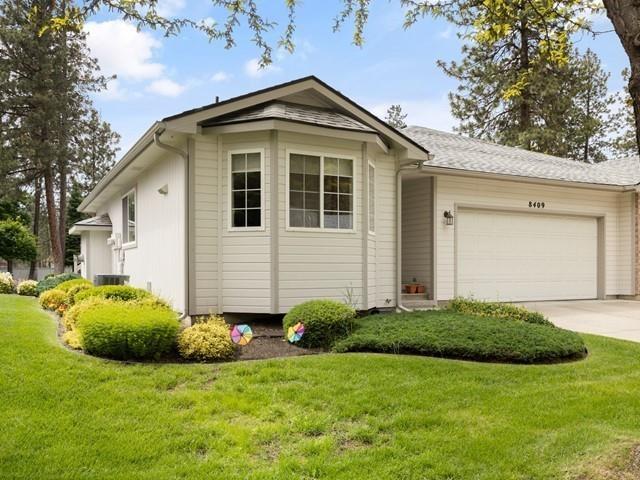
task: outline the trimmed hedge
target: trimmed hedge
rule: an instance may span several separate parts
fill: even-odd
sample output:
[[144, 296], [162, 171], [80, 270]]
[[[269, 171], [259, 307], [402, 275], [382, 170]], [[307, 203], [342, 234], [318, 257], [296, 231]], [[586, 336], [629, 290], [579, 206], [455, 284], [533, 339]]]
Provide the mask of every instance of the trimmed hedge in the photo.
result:
[[108, 285], [106, 286], [92, 287], [76, 294], [74, 298], [74, 303], [78, 303], [92, 297], [97, 297], [120, 301], [128, 301], [141, 300], [145, 298], [150, 298], [152, 295], [146, 290], [126, 285]]
[[118, 359], [157, 359], [170, 352], [174, 348], [179, 328], [179, 321], [175, 312], [162, 308], [157, 308], [130, 303], [115, 302], [111, 304], [97, 305], [80, 313], [77, 319], [77, 330], [80, 335], [82, 346], [86, 352], [95, 355]]
[[227, 325], [222, 317], [212, 316], [205, 322], [197, 323], [192, 326], [185, 329], [180, 335], [178, 339], [178, 351], [182, 357], [189, 360], [204, 361], [213, 361], [226, 360], [234, 356], [235, 347], [230, 338], [229, 325]]
[[10, 294], [14, 292], [15, 282], [11, 273], [7, 272], [0, 272], [0, 294]]
[[63, 291], [56, 289], [52, 289], [44, 292], [40, 295], [39, 300], [40, 304], [44, 309], [54, 311], [60, 314], [63, 314], [67, 308], [67, 294]]
[[98, 297], [93, 297], [81, 302], [77, 303], [66, 310], [62, 319], [62, 323], [67, 330], [72, 330], [76, 328], [78, 318], [80, 314], [97, 306], [114, 304], [114, 301]]
[[18, 284], [16, 289], [16, 293], [23, 296], [37, 296], [37, 288], [38, 282], [34, 280], [24, 280]]
[[356, 330], [348, 337], [337, 342], [334, 347], [335, 352], [374, 352], [424, 355], [429, 356], [480, 361], [494, 361], [510, 363], [549, 363], [584, 358], [588, 352], [581, 337], [573, 332], [550, 326], [488, 317], [484, 318], [444, 310], [372, 316], [363, 318], [358, 321]]
[[348, 335], [352, 330], [356, 313], [352, 307], [333, 300], [311, 300], [298, 305], [291, 309], [285, 316], [283, 320], [284, 331], [286, 335], [288, 328], [299, 322], [303, 323], [305, 328], [304, 334], [296, 345], [312, 348], [316, 347], [327, 348], [331, 347], [335, 341]]
[[68, 293], [74, 288], [78, 286], [83, 286], [92, 287], [93, 283], [87, 279], [81, 278], [76, 278], [69, 280], [65, 281], [56, 286], [57, 289], [64, 291]]
[[454, 312], [485, 317], [501, 318], [506, 319], [522, 321], [528, 323], [552, 326], [554, 325], [542, 314], [538, 312], [532, 312], [523, 307], [507, 303], [489, 302], [475, 300], [459, 297], [454, 299], [449, 303], [448, 308]]
[[77, 279], [81, 278], [80, 275], [73, 273], [65, 273], [57, 275], [49, 276], [39, 282], [37, 289], [37, 294], [39, 295], [48, 290], [55, 288], [60, 284], [68, 280]]

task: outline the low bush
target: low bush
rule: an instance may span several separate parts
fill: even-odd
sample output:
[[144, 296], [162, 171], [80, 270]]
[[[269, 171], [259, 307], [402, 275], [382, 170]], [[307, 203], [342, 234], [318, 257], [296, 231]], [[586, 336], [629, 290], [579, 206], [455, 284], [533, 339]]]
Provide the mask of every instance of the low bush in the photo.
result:
[[212, 361], [225, 360], [231, 358], [234, 354], [235, 350], [234, 345], [230, 338], [229, 327], [222, 317], [212, 316], [206, 321], [201, 323], [197, 323], [183, 331], [178, 338], [178, 351], [182, 357], [189, 360], [204, 361]]
[[84, 312], [89, 310], [97, 306], [110, 305], [114, 303], [114, 301], [98, 297], [93, 297], [81, 302], [77, 303], [67, 309], [64, 314], [62, 320], [64, 327], [69, 331], [76, 328], [79, 315]]
[[110, 304], [95, 305], [91, 308], [79, 313], [77, 320], [77, 329], [81, 337], [84, 350], [90, 354], [118, 359], [157, 359], [168, 353], [174, 348], [179, 328], [179, 324], [176, 313], [171, 310], [140, 305], [134, 303], [114, 302]]
[[458, 297], [450, 302], [448, 308], [454, 312], [485, 317], [501, 318], [521, 321], [534, 324], [553, 326], [553, 324], [542, 314], [538, 312], [532, 312], [523, 307], [507, 303], [489, 302], [475, 300]]
[[334, 347], [335, 352], [372, 352], [412, 354], [481, 361], [494, 361], [510, 363], [548, 363], [583, 358], [587, 353], [585, 344], [580, 336], [573, 332], [550, 326], [489, 317], [485, 318], [444, 310], [372, 316], [359, 319], [355, 331], [348, 337], [337, 342]]
[[40, 305], [45, 309], [49, 310], [54, 311], [62, 315], [67, 308], [67, 294], [63, 291], [55, 289], [51, 289], [53, 290], [48, 290], [42, 293], [39, 298]]
[[37, 296], [37, 288], [38, 282], [34, 280], [26, 280], [19, 283], [15, 291], [20, 295], [25, 296]]
[[151, 294], [146, 290], [126, 285], [108, 285], [106, 286], [92, 287], [79, 292], [74, 296], [74, 303], [81, 302], [92, 297], [97, 297], [120, 301], [129, 301], [140, 300], [151, 297]]
[[71, 330], [64, 333], [62, 337], [62, 341], [70, 347], [70, 348], [78, 350], [82, 349], [82, 343], [80, 333], [76, 330]]
[[92, 282], [86, 279], [82, 278], [75, 278], [70, 280], [65, 281], [56, 286], [57, 289], [67, 292], [70, 292], [74, 287], [81, 286], [91, 287], [93, 286]]
[[10, 294], [14, 292], [15, 284], [12, 274], [8, 272], [0, 272], [0, 294]]
[[338, 339], [343, 338], [351, 332], [356, 314], [355, 310], [349, 306], [333, 300], [311, 300], [298, 305], [291, 309], [284, 317], [283, 324], [285, 335], [289, 327], [299, 322], [304, 324], [304, 334], [297, 345], [304, 347], [312, 347], [328, 348]]
[[48, 276], [44, 279], [39, 282], [37, 288], [37, 294], [39, 295], [48, 290], [54, 289], [55, 288], [62, 283], [68, 280], [77, 279], [81, 278], [80, 275], [73, 273], [63, 273], [63, 274]]
[[70, 306], [75, 304], [75, 298], [78, 293], [85, 290], [92, 288], [92, 284], [82, 283], [75, 285], [68, 289], [67, 294], [67, 302]]

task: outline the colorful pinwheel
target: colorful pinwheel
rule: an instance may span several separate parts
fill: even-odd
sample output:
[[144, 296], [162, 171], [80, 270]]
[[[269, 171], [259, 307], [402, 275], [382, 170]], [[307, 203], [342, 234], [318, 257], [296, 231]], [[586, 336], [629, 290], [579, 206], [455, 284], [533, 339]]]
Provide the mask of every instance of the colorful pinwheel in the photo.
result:
[[253, 335], [252, 329], [249, 325], [243, 324], [239, 324], [232, 327], [230, 331], [231, 340], [236, 344], [243, 346], [247, 345], [252, 339]]
[[287, 338], [289, 342], [294, 343], [300, 340], [303, 335], [305, 330], [304, 325], [300, 321], [293, 326], [289, 327], [287, 333]]

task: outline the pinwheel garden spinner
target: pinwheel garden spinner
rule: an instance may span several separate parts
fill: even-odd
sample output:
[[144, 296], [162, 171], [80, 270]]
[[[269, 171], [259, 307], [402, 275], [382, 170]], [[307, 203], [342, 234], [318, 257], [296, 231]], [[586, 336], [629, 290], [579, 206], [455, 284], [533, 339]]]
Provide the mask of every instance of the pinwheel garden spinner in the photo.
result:
[[252, 330], [250, 326], [245, 324], [240, 324], [232, 326], [230, 333], [231, 339], [236, 345], [244, 346], [248, 344], [252, 340], [253, 334]]
[[297, 342], [301, 339], [303, 335], [305, 330], [304, 325], [300, 321], [294, 325], [288, 328], [287, 334], [287, 338], [289, 342], [293, 343]]

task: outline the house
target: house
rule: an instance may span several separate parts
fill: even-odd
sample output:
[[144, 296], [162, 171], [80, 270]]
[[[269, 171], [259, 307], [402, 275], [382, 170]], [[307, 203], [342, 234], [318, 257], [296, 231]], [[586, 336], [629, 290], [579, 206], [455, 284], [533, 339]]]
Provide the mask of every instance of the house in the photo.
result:
[[[131, 283], [150, 290], [170, 300], [185, 315], [220, 313], [282, 313], [308, 298], [350, 298], [362, 309], [427, 305], [463, 296], [504, 301], [520, 301], [633, 297], [638, 293], [637, 242], [638, 189], [640, 170], [637, 159], [630, 158], [590, 165], [419, 127], [396, 130], [318, 78], [307, 77], [167, 117], [152, 125], [78, 207], [93, 218], [76, 223], [70, 231], [82, 237], [81, 273], [87, 278], [106, 273], [129, 274]], [[403, 295], [403, 283], [425, 284], [425, 294]]]

